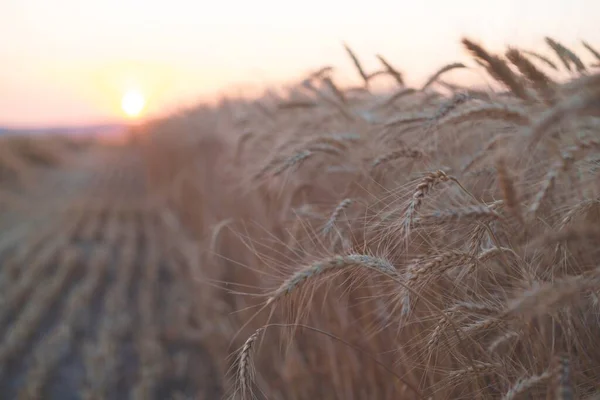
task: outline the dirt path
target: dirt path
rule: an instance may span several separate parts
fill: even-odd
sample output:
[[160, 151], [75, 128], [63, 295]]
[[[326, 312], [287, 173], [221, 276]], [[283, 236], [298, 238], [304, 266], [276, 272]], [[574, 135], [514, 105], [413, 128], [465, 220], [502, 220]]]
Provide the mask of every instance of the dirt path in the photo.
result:
[[173, 244], [167, 245], [165, 228], [156, 208], [151, 205], [146, 192], [141, 161], [134, 150], [123, 148], [89, 154], [73, 160], [62, 169], [47, 173], [39, 184], [20, 194], [18, 205], [0, 215], [0, 399], [217, 399], [221, 397], [220, 382], [211, 360], [200, 346], [176, 342], [163, 332], [187, 328], [193, 319], [191, 313], [194, 296], [185, 280], [183, 262], [170, 256]]

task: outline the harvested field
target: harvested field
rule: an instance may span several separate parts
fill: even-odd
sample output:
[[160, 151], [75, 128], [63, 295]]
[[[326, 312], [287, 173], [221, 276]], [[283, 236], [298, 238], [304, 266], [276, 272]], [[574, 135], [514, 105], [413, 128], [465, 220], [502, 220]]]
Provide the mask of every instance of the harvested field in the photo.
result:
[[37, 172], [36, 180], [46, 182], [27, 195], [27, 207], [10, 208], [0, 242], [2, 300], [0, 308], [0, 391], [2, 398], [42, 399], [197, 398], [219, 398], [222, 389], [214, 366], [203, 347], [167, 333], [189, 331], [194, 328], [191, 312], [195, 296], [189, 280], [183, 276], [189, 268], [178, 244], [170, 238], [159, 209], [153, 205], [144, 183], [143, 163], [136, 148], [94, 148], [83, 154], [66, 157], [64, 169]]

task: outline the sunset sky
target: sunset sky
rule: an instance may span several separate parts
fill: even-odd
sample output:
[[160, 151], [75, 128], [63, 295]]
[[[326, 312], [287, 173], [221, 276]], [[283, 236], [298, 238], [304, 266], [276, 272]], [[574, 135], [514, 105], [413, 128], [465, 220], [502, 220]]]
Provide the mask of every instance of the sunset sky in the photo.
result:
[[357, 1], [337, 1], [309, 0], [290, 2], [267, 0], [240, 1], [66, 0], [1, 0], [0, 6], [0, 125], [34, 126], [125, 121], [126, 116], [121, 106], [122, 95], [133, 90], [143, 94], [147, 105], [141, 117], [163, 112], [204, 99], [208, 100], [223, 92], [235, 93], [241, 89], [256, 88], [297, 78], [307, 71], [326, 64], [335, 66], [341, 78], [355, 79], [355, 74], [340, 42], [347, 41], [370, 70], [378, 67], [374, 54], [381, 53], [404, 72], [409, 83], [417, 84], [445, 63], [469, 60], [458, 40], [465, 35], [480, 41], [487, 49], [500, 51], [509, 43], [548, 53], [543, 41], [544, 35], [550, 35], [589, 58], [580, 45], [581, 38], [600, 48], [600, 0], [429, 0], [412, 2], [383, 0]]

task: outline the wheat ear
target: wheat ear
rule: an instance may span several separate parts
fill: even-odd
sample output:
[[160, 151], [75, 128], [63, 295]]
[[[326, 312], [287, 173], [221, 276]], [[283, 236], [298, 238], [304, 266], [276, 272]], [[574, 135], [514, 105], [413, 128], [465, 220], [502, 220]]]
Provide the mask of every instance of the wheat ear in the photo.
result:
[[574, 398], [572, 385], [571, 380], [571, 368], [569, 359], [566, 355], [562, 355], [557, 357], [556, 364], [557, 364], [555, 374], [555, 381], [554, 400], [571, 400]]
[[521, 83], [518, 78], [510, 69], [504, 61], [496, 56], [489, 54], [484, 48], [468, 39], [464, 38], [461, 43], [476, 57], [486, 63], [485, 66], [490, 75], [503, 84], [509, 89], [518, 97], [524, 100], [530, 100], [530, 97], [525, 88]]
[[556, 64], [551, 60], [547, 57], [538, 53], [532, 51], [526, 50], [522, 50], [522, 52], [542, 62], [551, 68], [558, 71], [558, 68]]
[[518, 194], [511, 175], [508, 170], [504, 157], [499, 157], [496, 162], [496, 169], [498, 173], [498, 181], [503, 196], [504, 204], [513, 217], [523, 226], [524, 224], [524, 219]]
[[599, 61], [600, 61], [600, 53], [591, 46], [591, 45], [584, 41], [582, 41], [583, 46]]
[[339, 255], [321, 260], [298, 271], [287, 279], [274, 291], [272, 295], [267, 301], [267, 305], [273, 304], [279, 298], [290, 293], [301, 285], [307, 280], [324, 274], [346, 269], [352, 267], [359, 267], [377, 270], [388, 275], [396, 275], [397, 273], [392, 264], [384, 259], [360, 254], [350, 254], [348, 255]]
[[424, 153], [417, 149], [400, 148], [402, 149], [396, 150], [378, 157], [371, 163], [371, 168], [375, 168], [382, 164], [384, 164], [397, 159], [402, 158], [406, 158], [419, 159], [423, 157]]
[[440, 170], [429, 173], [418, 183], [407, 208], [404, 213], [404, 225], [406, 230], [411, 226], [416, 213], [421, 206], [423, 200], [430, 191], [433, 188], [440, 182], [445, 182], [452, 179], [444, 172]]
[[369, 77], [362, 66], [358, 58], [349, 46], [345, 43], [343, 43], [343, 45], [346, 51], [353, 62], [360, 75], [364, 81], [366, 87], [367, 86], [368, 86], [369, 81]]
[[338, 100], [342, 103], [347, 103], [347, 99], [343, 93], [334, 82], [331, 77], [324, 77], [322, 80], [325, 84], [333, 93]]
[[242, 398], [243, 399], [247, 398], [251, 391], [250, 386], [252, 382], [252, 359], [251, 354], [254, 344], [265, 328], [261, 327], [254, 332], [245, 342], [240, 353], [238, 365], [238, 377]]
[[[532, 150], [551, 127], [556, 126], [565, 119], [574, 115], [580, 116], [585, 115], [592, 115], [598, 117], [600, 114], [597, 105], [600, 101], [600, 87], [591, 87], [589, 91], [577, 94], [559, 103], [549, 110], [544, 113], [533, 125], [530, 129], [528, 151]], [[600, 83], [600, 79], [597, 81], [591, 81], [596, 84]]]
[[570, 63], [574, 64], [578, 72], [582, 73], [586, 71], [586, 67], [575, 53], [560, 43], [549, 37], [546, 37], [545, 40], [548, 45], [554, 50], [568, 70], [571, 71]]
[[339, 203], [328, 220], [323, 230], [323, 235], [329, 234], [335, 225], [341, 214], [352, 204], [353, 200], [350, 198], [346, 198]]
[[387, 73], [393, 77], [400, 86], [404, 86], [405, 85], [403, 77], [401, 73], [393, 67], [390, 63], [385, 60], [383, 56], [379, 55], [376, 55], [376, 56], [386, 69]]
[[415, 224], [419, 226], [427, 226], [434, 225], [457, 222], [458, 221], [473, 221], [488, 222], [499, 218], [498, 214], [484, 205], [475, 205], [454, 209], [440, 211], [436, 211], [430, 214], [425, 215], [415, 220]]
[[450, 124], [457, 124], [468, 121], [472, 121], [480, 119], [487, 120], [494, 120], [509, 121], [517, 125], [526, 126], [530, 124], [530, 119], [528, 114], [520, 109], [509, 105], [501, 104], [484, 104], [479, 106], [464, 110], [458, 113], [450, 115], [443, 120], [442, 120], [441, 124], [445, 125]]
[[555, 100], [554, 82], [545, 74], [540, 70], [516, 49], [512, 48], [507, 51], [506, 56], [519, 70], [526, 78], [530, 84], [540, 95], [547, 104], [553, 104]]
[[456, 69], [463, 68], [467, 68], [464, 64], [460, 63], [453, 63], [446, 65], [440, 69], [429, 78], [426, 82], [421, 89], [421, 92], [425, 90], [432, 84], [443, 74], [449, 71]]
[[528, 390], [537, 385], [545, 382], [551, 378], [553, 374], [549, 371], [546, 371], [541, 374], [527, 377], [519, 379], [506, 393], [502, 398], [502, 400], [512, 400], [516, 398], [520, 395], [527, 392]]

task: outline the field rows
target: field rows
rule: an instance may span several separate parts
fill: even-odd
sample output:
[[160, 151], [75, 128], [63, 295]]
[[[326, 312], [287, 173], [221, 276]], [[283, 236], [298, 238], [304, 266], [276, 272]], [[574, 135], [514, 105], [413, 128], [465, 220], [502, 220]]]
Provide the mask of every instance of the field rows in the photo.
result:
[[219, 386], [213, 379], [208, 386], [191, 366], [199, 363], [210, 366], [211, 360], [188, 344], [180, 343], [177, 338], [164, 332], [189, 330], [193, 295], [181, 272], [186, 267], [170, 256], [162, 221], [144, 197], [143, 176], [133, 162], [116, 160], [112, 163], [98, 163], [98, 169], [89, 169], [85, 187], [48, 217], [51, 222], [29, 229], [26, 235], [16, 233], [11, 241], [10, 231], [0, 238], [0, 386], [1, 398], [34, 399], [151, 399], [218, 397]]

